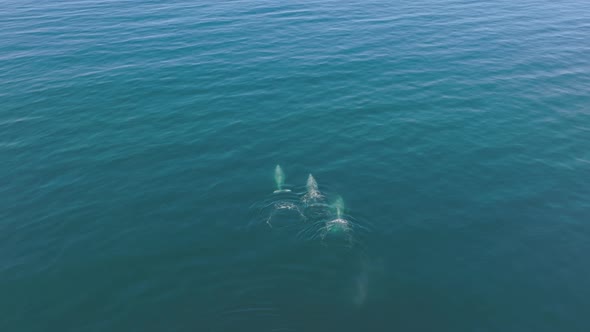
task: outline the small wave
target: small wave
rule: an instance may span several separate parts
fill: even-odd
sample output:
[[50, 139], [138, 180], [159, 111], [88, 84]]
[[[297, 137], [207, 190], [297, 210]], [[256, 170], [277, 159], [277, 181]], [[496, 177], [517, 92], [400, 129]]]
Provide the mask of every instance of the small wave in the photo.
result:
[[0, 142], [0, 149], [7, 149], [23, 147], [25, 145], [21, 142]]
[[0, 126], [17, 124], [18, 123], [26, 122], [34, 120], [40, 119], [43, 117], [33, 116], [31, 117], [23, 117], [8, 119], [0, 120]]

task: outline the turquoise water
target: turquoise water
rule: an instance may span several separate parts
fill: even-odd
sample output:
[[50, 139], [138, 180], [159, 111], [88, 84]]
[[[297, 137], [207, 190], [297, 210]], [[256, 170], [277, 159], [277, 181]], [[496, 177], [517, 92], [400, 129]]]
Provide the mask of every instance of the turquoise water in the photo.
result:
[[[0, 15], [0, 331], [589, 331], [590, 293], [590, 93], [590, 5], [584, 1], [386, 1], [382, 0], [206, 1], [4, 1]], [[313, 174], [323, 199], [304, 200], [309, 172]], [[273, 194], [275, 165], [284, 170], [286, 192]]]

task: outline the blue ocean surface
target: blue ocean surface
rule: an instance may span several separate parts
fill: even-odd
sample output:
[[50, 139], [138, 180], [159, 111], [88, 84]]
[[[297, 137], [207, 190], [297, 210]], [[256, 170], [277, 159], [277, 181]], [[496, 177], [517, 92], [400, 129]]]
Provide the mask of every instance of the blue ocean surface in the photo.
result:
[[590, 2], [578, 0], [478, 0], [280, 0], [196, 1], [110, 0], [5, 0], [0, 9], [0, 331], [154, 331], [253, 332], [276, 331], [535, 331], [590, 332]]

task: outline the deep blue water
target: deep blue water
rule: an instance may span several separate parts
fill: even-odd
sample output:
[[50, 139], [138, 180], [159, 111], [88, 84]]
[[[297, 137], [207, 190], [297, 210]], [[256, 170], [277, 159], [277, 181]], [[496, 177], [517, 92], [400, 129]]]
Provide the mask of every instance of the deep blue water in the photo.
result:
[[[119, 1], [53, 1], [7, 0], [0, 10], [0, 331], [590, 331], [590, 4], [586, 1], [363, 0]], [[315, 205], [303, 200], [308, 173], [312, 173], [324, 198]], [[290, 193], [272, 194], [277, 188], [273, 176], [276, 164], [282, 165]], [[335, 203], [339, 195], [345, 203], [340, 215], [349, 227], [335, 231], [328, 226], [339, 215]]]

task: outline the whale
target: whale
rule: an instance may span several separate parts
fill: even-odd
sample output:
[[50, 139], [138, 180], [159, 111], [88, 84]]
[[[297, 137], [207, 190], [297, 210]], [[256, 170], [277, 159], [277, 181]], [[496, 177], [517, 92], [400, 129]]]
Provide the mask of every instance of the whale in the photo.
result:
[[344, 209], [344, 201], [339, 195], [335, 200], [331, 207], [335, 210], [336, 218], [326, 222], [326, 232], [329, 233], [347, 232], [351, 229], [350, 222], [343, 217]]
[[303, 198], [304, 203], [311, 204], [315, 202], [320, 201], [323, 197], [319, 190], [318, 185], [315, 179], [312, 174], [309, 174], [308, 177], [306, 184], [306, 193]]
[[285, 178], [284, 172], [280, 166], [281, 165], [276, 165], [274, 174], [274, 178], [276, 186], [276, 191], [275, 189], [274, 193], [278, 193], [291, 192], [291, 190], [289, 189], [283, 189]]

